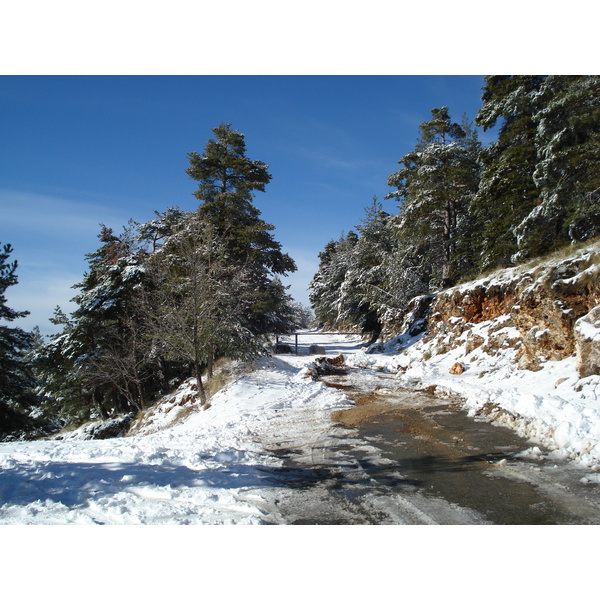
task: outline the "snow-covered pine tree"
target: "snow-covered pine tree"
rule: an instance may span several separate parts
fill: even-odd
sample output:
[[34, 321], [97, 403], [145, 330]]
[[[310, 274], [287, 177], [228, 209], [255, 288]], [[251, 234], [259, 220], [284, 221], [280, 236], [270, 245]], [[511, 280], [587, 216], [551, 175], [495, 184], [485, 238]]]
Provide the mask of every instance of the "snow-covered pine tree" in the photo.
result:
[[519, 251], [516, 257], [522, 260], [530, 257], [544, 254], [563, 244], [587, 239], [600, 234], [600, 76], [565, 76], [555, 75], [547, 77], [541, 85], [536, 98], [537, 111], [535, 115], [537, 163], [533, 176], [539, 195], [538, 203], [515, 229]]
[[514, 264], [513, 257], [518, 250], [515, 229], [535, 207], [539, 196], [533, 177], [537, 164], [535, 115], [537, 110], [536, 98], [545, 76], [486, 76], [483, 96], [483, 105], [475, 117], [475, 123], [486, 131], [499, 124], [500, 128], [497, 140], [482, 151], [481, 158], [483, 166], [479, 188], [472, 206], [474, 216], [481, 228], [479, 266], [481, 270]]
[[463, 126], [452, 122], [446, 106], [431, 110], [432, 118], [420, 125], [421, 134], [415, 149], [402, 157], [399, 162], [404, 167], [388, 177], [388, 185], [397, 189], [385, 197], [394, 198], [400, 202], [400, 213], [397, 218], [397, 231], [403, 247], [410, 253], [423, 256], [430, 270], [422, 276], [434, 288], [450, 285], [465, 273], [459, 270], [460, 261], [465, 262], [465, 247], [459, 252], [461, 237], [471, 221], [468, 216], [472, 198], [478, 186], [479, 172], [478, 155], [479, 147], [473, 132], [468, 136]]
[[194, 194], [200, 202], [198, 212], [203, 221], [210, 223], [225, 245], [229, 261], [252, 269], [256, 294], [256, 302], [247, 313], [247, 325], [254, 333], [270, 333], [271, 320], [265, 316], [280, 311], [281, 296], [272, 284], [273, 275], [283, 275], [297, 270], [294, 261], [282, 251], [280, 243], [275, 240], [272, 234], [274, 226], [260, 219], [260, 212], [253, 203], [254, 191], [264, 191], [271, 178], [266, 164], [260, 161], [251, 160], [247, 157], [244, 135], [231, 127], [231, 123], [223, 123], [212, 130], [215, 137], [208, 141], [203, 153], [191, 152], [188, 156], [190, 165], [186, 172], [192, 179], [199, 182], [198, 190]]
[[164, 212], [154, 211], [155, 218], [143, 223], [135, 223], [137, 231], [137, 239], [142, 246], [150, 254], [156, 252], [162, 245], [168, 236], [172, 235], [177, 228], [186, 216], [186, 212], [176, 207], [168, 207]]
[[5, 293], [8, 288], [18, 283], [16, 272], [18, 265], [17, 261], [8, 262], [13, 249], [10, 244], [0, 245], [0, 439], [24, 431], [33, 429], [36, 424], [29, 414], [36, 401], [35, 395], [31, 391], [35, 383], [25, 357], [26, 352], [30, 348], [33, 335], [18, 327], [12, 327], [6, 324], [28, 315], [29, 311], [18, 311], [8, 307]]
[[348, 253], [345, 277], [340, 289], [339, 305], [341, 309], [340, 320], [360, 326], [362, 332], [377, 337], [382, 327], [381, 315], [391, 306], [395, 307], [395, 299], [386, 288], [388, 275], [385, 269], [386, 258], [395, 250], [396, 244], [392, 229], [390, 215], [384, 211], [381, 203], [374, 196], [372, 204], [365, 208], [365, 216], [356, 228], [360, 235]]
[[331, 240], [326, 245], [323, 251], [318, 255], [320, 260], [319, 267], [309, 286], [309, 299], [315, 312], [316, 318], [322, 326], [336, 328], [350, 324], [343, 319], [348, 317], [351, 307], [345, 305], [342, 290], [345, 279], [351, 260], [353, 250], [359, 238], [355, 232], [351, 231], [346, 234], [342, 233], [338, 241]]
[[161, 249], [151, 256], [146, 266], [149, 283], [145, 304], [153, 345], [157, 352], [171, 359], [191, 363], [197, 382], [199, 400], [204, 404], [207, 399], [202, 376], [205, 365], [210, 377], [214, 358], [223, 357], [245, 359], [256, 357], [261, 353], [261, 346], [257, 337], [244, 326], [244, 316], [255, 299], [252, 272], [229, 259], [227, 247], [212, 224], [202, 219], [198, 213], [189, 213], [173, 234], [168, 237]]
[[99, 236], [101, 244], [99, 249], [87, 255], [89, 270], [85, 274], [82, 282], [74, 286], [79, 292], [73, 300], [78, 305], [69, 319], [59, 308], [53, 322], [63, 325], [63, 331], [52, 336], [39, 360], [41, 372], [45, 377], [45, 395], [56, 398], [66, 422], [78, 422], [94, 416], [107, 417], [114, 412], [130, 412], [144, 407], [145, 384], [155, 376], [156, 370], [149, 356], [150, 348], [143, 330], [143, 315], [139, 309], [139, 298], [144, 276], [146, 252], [141, 250], [136, 240], [134, 224], [130, 224], [119, 237], [103, 224]]

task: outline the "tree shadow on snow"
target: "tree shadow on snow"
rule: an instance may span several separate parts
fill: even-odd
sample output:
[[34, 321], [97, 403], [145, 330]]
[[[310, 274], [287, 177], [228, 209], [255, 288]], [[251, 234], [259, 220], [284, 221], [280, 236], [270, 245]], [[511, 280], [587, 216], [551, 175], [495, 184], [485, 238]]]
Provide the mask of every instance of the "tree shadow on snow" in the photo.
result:
[[[99, 463], [55, 462], [42, 465], [36, 464], [3, 470], [0, 481], [0, 510], [3, 505], [26, 505], [37, 501], [44, 502], [48, 500], [62, 504], [69, 508], [82, 507], [89, 501], [96, 501], [124, 491], [151, 498], [153, 490], [160, 497], [160, 489], [168, 487], [170, 491], [189, 488], [235, 489], [245, 487], [274, 487], [286, 485], [283, 481], [270, 477], [263, 466], [242, 464], [222, 465], [200, 469], [166, 463], [155, 465], [128, 463]], [[148, 493], [144, 495], [144, 487]]]

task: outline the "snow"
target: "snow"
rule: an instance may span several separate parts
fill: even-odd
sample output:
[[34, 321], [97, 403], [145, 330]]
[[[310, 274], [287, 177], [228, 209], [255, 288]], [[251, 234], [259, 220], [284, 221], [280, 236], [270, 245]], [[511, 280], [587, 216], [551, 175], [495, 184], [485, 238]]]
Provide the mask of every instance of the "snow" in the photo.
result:
[[[358, 598], [390, 584], [399, 565], [416, 576], [429, 576], [432, 564], [442, 585], [435, 591], [447, 596], [446, 583], [463, 572], [465, 557], [474, 572], [518, 550], [518, 542], [529, 543], [521, 528], [463, 528], [457, 541], [454, 528], [405, 528], [399, 540], [396, 529], [335, 527], [335, 535], [331, 528], [234, 528], [203, 529], [168, 527], [176, 525], [252, 525], [270, 522], [264, 508], [276, 495], [263, 470], [281, 465], [279, 459], [264, 449], [264, 441], [295, 439], [313, 445], [331, 423], [331, 412], [350, 403], [343, 393], [305, 376], [313, 356], [280, 355], [259, 359], [254, 371], [242, 373], [212, 398], [209, 410], [192, 410], [181, 400], [190, 393], [189, 382], [148, 417], [135, 436], [102, 440], [87, 440], [82, 430], [64, 439], [0, 444], [0, 525], [39, 525], [152, 524], [161, 528], [104, 528], [91, 544], [87, 528], [42, 529], [21, 527], [4, 529], [2, 564], [12, 572], [19, 570], [26, 576], [34, 563], [37, 578], [29, 583], [29, 590], [47, 591], [47, 584], [70, 567], [69, 580], [83, 578], [72, 588], [76, 594], [90, 583], [86, 578], [93, 563], [96, 576], [116, 578], [120, 589], [152, 598], [186, 593], [199, 587], [227, 591], [227, 596], [265, 597], [264, 582], [285, 593], [291, 580], [296, 591], [303, 589], [292, 576], [300, 568], [312, 574], [306, 580], [312, 593], [317, 580], [323, 593]], [[515, 414], [504, 422], [532, 439], [529, 456], [540, 456], [539, 443], [553, 444], [558, 451], [588, 466], [582, 481], [599, 484], [600, 405], [597, 395], [600, 377], [578, 379], [573, 359], [545, 363], [539, 372], [517, 371], [510, 348], [493, 357], [476, 354], [461, 376], [448, 375], [449, 366], [460, 357], [461, 348], [424, 361], [424, 345], [419, 336], [413, 346], [398, 352], [389, 344], [386, 354], [367, 354], [357, 337], [341, 335], [302, 337], [303, 345], [326, 345], [330, 354], [343, 353], [349, 365], [373, 367], [396, 373], [397, 381], [409, 387], [435, 385], [461, 394], [473, 413], [490, 401]], [[561, 545], [580, 544], [570, 537], [586, 528], [536, 528], [536, 541], [542, 548], [555, 548], [565, 574], [569, 565], [581, 572], [591, 572], [594, 553], [558, 554]], [[539, 572], [546, 567], [545, 552], [525, 559], [532, 570]], [[564, 592], [587, 588], [586, 578], [565, 578]], [[356, 563], [378, 576], [357, 580], [347, 568]], [[536, 579], [536, 594], [546, 584]], [[483, 549], [475, 558], [472, 547]]]
[[[345, 395], [307, 377], [306, 368], [312, 357], [288, 355], [259, 359], [254, 371], [245, 374], [212, 397], [209, 410], [196, 409], [181, 424], [174, 424], [185, 406], [179, 401], [189, 393], [189, 382], [148, 418], [145, 428], [134, 436], [102, 440], [85, 439], [87, 428], [65, 435], [64, 439], [0, 444], [0, 524], [260, 524], [265, 522], [260, 506], [262, 493], [269, 485], [261, 468], [280, 465], [281, 461], [263, 449], [261, 441], [281, 434], [299, 439], [316, 435], [328, 426], [331, 411], [350, 405]], [[347, 341], [346, 336], [331, 336], [338, 350], [356, 346], [356, 338]], [[321, 342], [318, 336], [307, 336], [307, 343]]]
[[[217, 393], [206, 411], [189, 404], [190, 381], [150, 412], [133, 436], [101, 440], [86, 439], [86, 427], [67, 435], [63, 439], [0, 444], [0, 524], [261, 524], [273, 521], [260, 509], [272, 497], [265, 468], [281, 466], [281, 460], [265, 449], [265, 441], [286, 439], [303, 440], [308, 448], [331, 425], [331, 412], [349, 406], [348, 396], [308, 377], [308, 367], [314, 357], [289, 355], [260, 358], [252, 371], [240, 373], [236, 380]], [[515, 348], [502, 348], [490, 357], [479, 347], [465, 357], [464, 345], [426, 360], [428, 345], [419, 336], [411, 347], [394, 351], [393, 339], [382, 354], [369, 354], [361, 347], [360, 338], [338, 334], [327, 337], [305, 336], [301, 340], [305, 346], [326, 344], [330, 353], [344, 353], [348, 365], [394, 372], [396, 384], [419, 388], [434, 385], [441, 391], [460, 395], [473, 417], [479, 415], [484, 407], [494, 406], [493, 418], [531, 440], [533, 449], [540, 444], [588, 469], [585, 474], [589, 482], [600, 482], [600, 376], [578, 378], [574, 358], [544, 362], [540, 371], [522, 371], [515, 366]], [[479, 324], [474, 332], [484, 337], [504, 320], [501, 316], [496, 323]], [[462, 362], [467, 369], [460, 375], [450, 375], [449, 368], [456, 362]]]
[[600, 341], [600, 328], [598, 323], [593, 324], [586, 321], [585, 318], [582, 318], [577, 321], [575, 325], [576, 329], [583, 337], [595, 342]]

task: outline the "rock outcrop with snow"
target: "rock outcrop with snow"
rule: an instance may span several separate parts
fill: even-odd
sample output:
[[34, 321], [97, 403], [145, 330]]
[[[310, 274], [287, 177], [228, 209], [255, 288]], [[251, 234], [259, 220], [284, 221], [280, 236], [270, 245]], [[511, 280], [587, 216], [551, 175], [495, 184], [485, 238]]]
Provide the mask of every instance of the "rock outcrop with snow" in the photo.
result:
[[[427, 317], [428, 339], [437, 339], [439, 351], [448, 350], [459, 345], [465, 345], [466, 355], [479, 346], [489, 353], [508, 347], [516, 348], [519, 368], [538, 371], [545, 360], [561, 360], [578, 353], [578, 364], [586, 365], [583, 370], [589, 374], [598, 374], [591, 362], [599, 366], [600, 348], [593, 349], [596, 342], [585, 333], [592, 312], [598, 320], [600, 313], [594, 309], [600, 304], [600, 243], [596, 243], [566, 259], [557, 259], [530, 266], [524, 266], [503, 270], [489, 277], [455, 287], [437, 294], [432, 303]], [[492, 324], [486, 339], [476, 333], [477, 326], [487, 322]]]

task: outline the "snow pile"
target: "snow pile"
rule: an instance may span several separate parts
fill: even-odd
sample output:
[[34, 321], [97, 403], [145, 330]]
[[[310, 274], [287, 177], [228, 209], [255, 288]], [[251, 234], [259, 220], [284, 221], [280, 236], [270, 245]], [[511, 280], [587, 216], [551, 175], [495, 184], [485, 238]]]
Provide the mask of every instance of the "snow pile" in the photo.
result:
[[326, 428], [333, 410], [348, 406], [349, 401], [344, 394], [302, 376], [310, 357], [287, 356], [278, 358], [266, 357], [258, 361], [256, 370], [242, 376], [212, 397], [210, 408], [192, 410], [186, 420], [173, 426], [172, 412], [177, 410], [179, 400], [190, 393], [189, 384], [167, 403], [172, 410], [154, 413], [147, 427], [156, 433], [99, 440], [86, 440], [76, 434], [65, 439], [0, 444], [0, 524], [259, 524], [271, 521], [261, 509], [261, 502], [273, 485], [267, 470], [281, 465], [281, 461], [264, 448], [264, 441], [275, 435], [310, 439]]

